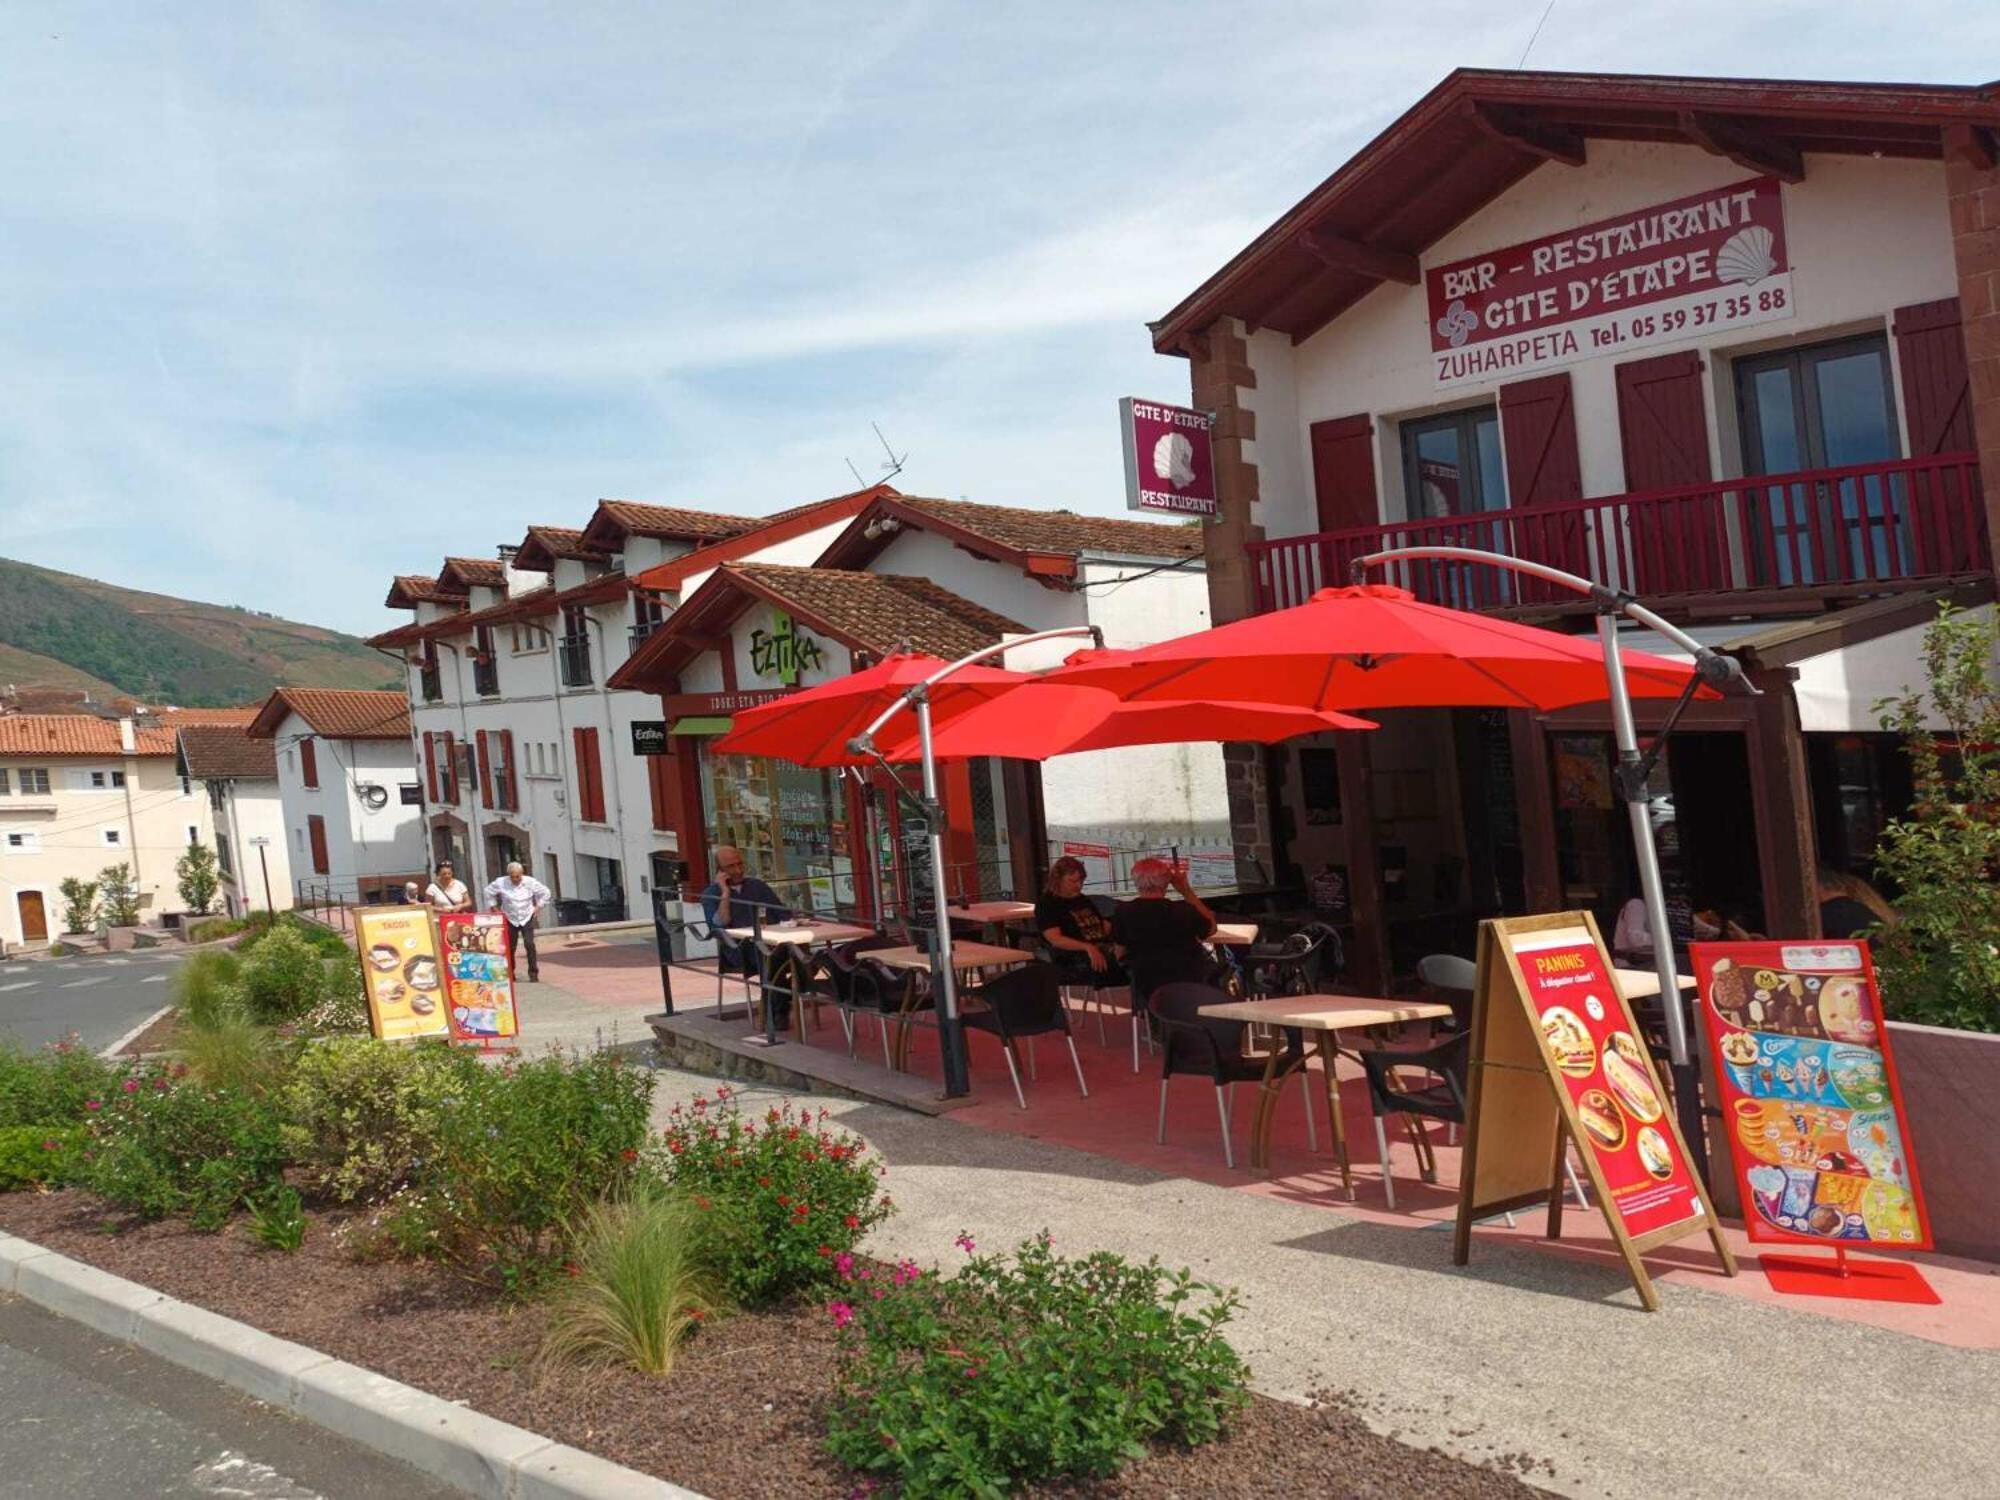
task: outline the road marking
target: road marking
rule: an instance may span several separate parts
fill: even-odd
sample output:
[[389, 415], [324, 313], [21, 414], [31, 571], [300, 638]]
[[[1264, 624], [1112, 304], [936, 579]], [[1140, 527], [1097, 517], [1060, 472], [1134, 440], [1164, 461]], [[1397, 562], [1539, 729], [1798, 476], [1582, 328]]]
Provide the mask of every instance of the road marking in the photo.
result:
[[33, 987], [36, 981], [28, 980], [0, 986], [0, 993]]
[[128, 958], [118, 957], [108, 957], [103, 960], [103, 963], [108, 966], [114, 966], [127, 965], [132, 961]]
[[145, 984], [152, 984], [165, 982], [170, 977], [163, 974], [155, 974], [144, 978], [138, 982]]
[[95, 976], [72, 981], [58, 987], [64, 989], [92, 986], [108, 982], [110, 976]]

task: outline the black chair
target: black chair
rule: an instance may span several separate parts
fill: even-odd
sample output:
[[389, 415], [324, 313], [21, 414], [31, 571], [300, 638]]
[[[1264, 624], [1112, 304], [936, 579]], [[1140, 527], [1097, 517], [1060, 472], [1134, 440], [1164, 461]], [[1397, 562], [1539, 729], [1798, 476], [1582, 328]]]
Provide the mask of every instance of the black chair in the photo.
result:
[[[1230, 996], [1209, 984], [1170, 982], [1149, 996], [1150, 1013], [1161, 1034], [1163, 1054], [1157, 1141], [1164, 1145], [1169, 1078], [1177, 1073], [1208, 1077], [1215, 1086], [1226, 1166], [1234, 1169], [1229, 1090], [1239, 1081], [1261, 1084], [1266, 1074], [1267, 1058], [1244, 1056], [1243, 1042], [1248, 1023], [1200, 1016], [1202, 1007], [1228, 1003]], [[1306, 1057], [1295, 1036], [1289, 1036], [1274, 1077], [1282, 1079], [1293, 1070], [1299, 1071], [1306, 1110], [1309, 1149], [1317, 1150], [1316, 1129]]]
[[1472, 961], [1452, 954], [1431, 954], [1420, 960], [1417, 967], [1418, 977], [1428, 997], [1451, 1008], [1453, 1029], [1463, 1031], [1469, 1028], [1478, 968]]
[[1001, 1041], [1019, 1107], [1027, 1108], [1015, 1057], [1015, 1042], [1029, 1038], [1031, 1078], [1034, 1073], [1033, 1037], [1057, 1032], [1064, 1036], [1083, 1097], [1089, 1097], [1063, 998], [1064, 975], [1056, 965], [1040, 961], [1022, 965], [989, 981], [971, 995], [983, 1002], [985, 1008], [964, 1010], [961, 1019], [965, 1027], [991, 1033]]
[[[1436, 1182], [1435, 1154], [1416, 1122], [1416, 1117], [1435, 1119], [1456, 1126], [1466, 1123], [1466, 1076], [1470, 1042], [1469, 1032], [1459, 1031], [1440, 1043], [1420, 1049], [1368, 1049], [1356, 1053], [1367, 1077], [1387, 1206], [1394, 1209], [1394, 1192], [1390, 1170], [1385, 1118], [1390, 1112], [1404, 1114], [1417, 1154], [1420, 1173], [1424, 1182]], [[1395, 1073], [1405, 1068], [1419, 1070], [1426, 1079], [1414, 1087], [1401, 1087]]]
[[[871, 959], [865, 951], [855, 955], [850, 981], [854, 1012], [876, 1015], [880, 1031], [885, 1066], [900, 1070], [906, 1062], [912, 1021], [919, 1012], [935, 1008], [935, 1000], [919, 971], [892, 968]], [[892, 1023], [898, 1028], [893, 1057], [889, 1037]], [[850, 1056], [854, 1047], [854, 1032], [849, 1031]], [[889, 942], [881, 946], [901, 946]]]
[[[870, 994], [871, 1004], [864, 1008], [861, 1002], [862, 976], [861, 957], [868, 952], [898, 945], [896, 939], [886, 934], [833, 945], [819, 954], [810, 985], [816, 993], [830, 996], [842, 1023], [850, 1057], [854, 1056], [856, 1037], [854, 1014], [858, 1009], [867, 1008], [879, 1012], [881, 1007], [876, 1001], [881, 989], [879, 982], [871, 983]], [[885, 1024], [885, 1063], [887, 1057]]]
[[1242, 956], [1247, 994], [1255, 998], [1297, 996], [1318, 993], [1323, 982], [1332, 980], [1345, 970], [1344, 949], [1338, 932], [1326, 923], [1313, 922], [1288, 936], [1278, 944], [1252, 944]]

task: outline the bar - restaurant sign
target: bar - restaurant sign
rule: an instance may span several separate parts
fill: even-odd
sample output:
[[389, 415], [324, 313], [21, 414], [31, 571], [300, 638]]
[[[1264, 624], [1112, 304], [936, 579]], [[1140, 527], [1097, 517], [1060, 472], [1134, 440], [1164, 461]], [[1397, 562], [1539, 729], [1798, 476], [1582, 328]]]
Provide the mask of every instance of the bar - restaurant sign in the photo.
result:
[[1593, 356], [1623, 352], [1792, 317], [1795, 310], [1778, 178], [1763, 176], [1663, 203], [1535, 240], [1514, 244], [1424, 271], [1435, 384], [1449, 386], [1557, 368]]
[[1206, 412], [1124, 397], [1119, 404], [1128, 509], [1212, 517], [1218, 509], [1212, 438], [1213, 418]]

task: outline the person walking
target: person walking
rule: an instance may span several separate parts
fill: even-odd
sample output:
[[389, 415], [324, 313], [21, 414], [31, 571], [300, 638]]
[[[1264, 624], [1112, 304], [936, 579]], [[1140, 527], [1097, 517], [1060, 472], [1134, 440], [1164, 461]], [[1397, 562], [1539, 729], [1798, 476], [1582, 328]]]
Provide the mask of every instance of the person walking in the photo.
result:
[[470, 910], [471, 902], [467, 886], [455, 877], [452, 864], [447, 861], [437, 865], [435, 877], [424, 893], [424, 899], [441, 913]]
[[517, 945], [525, 944], [529, 982], [539, 982], [539, 969], [534, 927], [539, 913], [552, 897], [548, 887], [526, 874], [520, 862], [508, 864], [505, 875], [493, 881], [485, 890], [489, 908], [499, 912], [506, 918], [507, 950], [511, 969], [514, 964]]

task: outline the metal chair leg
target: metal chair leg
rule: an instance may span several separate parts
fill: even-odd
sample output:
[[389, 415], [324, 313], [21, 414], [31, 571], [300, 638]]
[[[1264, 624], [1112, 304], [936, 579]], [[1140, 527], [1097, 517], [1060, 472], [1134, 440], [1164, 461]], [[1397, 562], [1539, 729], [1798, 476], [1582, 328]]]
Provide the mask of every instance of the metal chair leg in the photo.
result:
[[1066, 1036], [1066, 1041], [1068, 1048], [1077, 1077], [1081, 1096], [1085, 1098], [1089, 1097], [1087, 1085], [1077, 1052], [1073, 1036]]
[[1037, 1044], [1035, 1036], [1030, 1036], [1027, 1040], [1028, 1066], [1029, 1077], [1030, 1081], [1038, 1081], [1038, 1067]]
[[1093, 990], [1087, 992], [1091, 998], [1096, 1015], [1101, 1047], [1108, 1045], [1106, 1027], [1106, 1013], [1108, 1005], [1102, 992]]
[[893, 1068], [890, 1052], [887, 1012], [878, 1011], [877, 1016], [885, 1068]]
[[1305, 1110], [1309, 1151], [1317, 1153], [1316, 1115], [1314, 1110], [1310, 1068], [1302, 1065], [1299, 1070], [1301, 1089]]
[[1165, 1128], [1167, 1116], [1168, 1090], [1168, 1080], [1163, 1077], [1160, 1084], [1160, 1095], [1158, 1125], [1156, 1140], [1157, 1144], [1165, 1144]]
[[1233, 1170], [1233, 1148], [1231, 1140], [1231, 1115], [1227, 1092], [1224, 1086], [1216, 1085], [1216, 1098], [1221, 1127], [1226, 1168]]
[[1139, 1041], [1140, 1019], [1138, 1014], [1135, 1010], [1132, 1014], [1132, 1070], [1135, 1075], [1140, 1071], [1139, 1054]]
[[1390, 1169], [1389, 1151], [1383, 1116], [1378, 1113], [1373, 1117], [1385, 1196], [1386, 1206], [1393, 1210], [1395, 1206], [1393, 1181]]
[[1019, 1107], [1024, 1111], [1027, 1108], [1018, 1070], [1014, 1061], [1012, 1046], [1003, 1041], [1002, 1046]]

